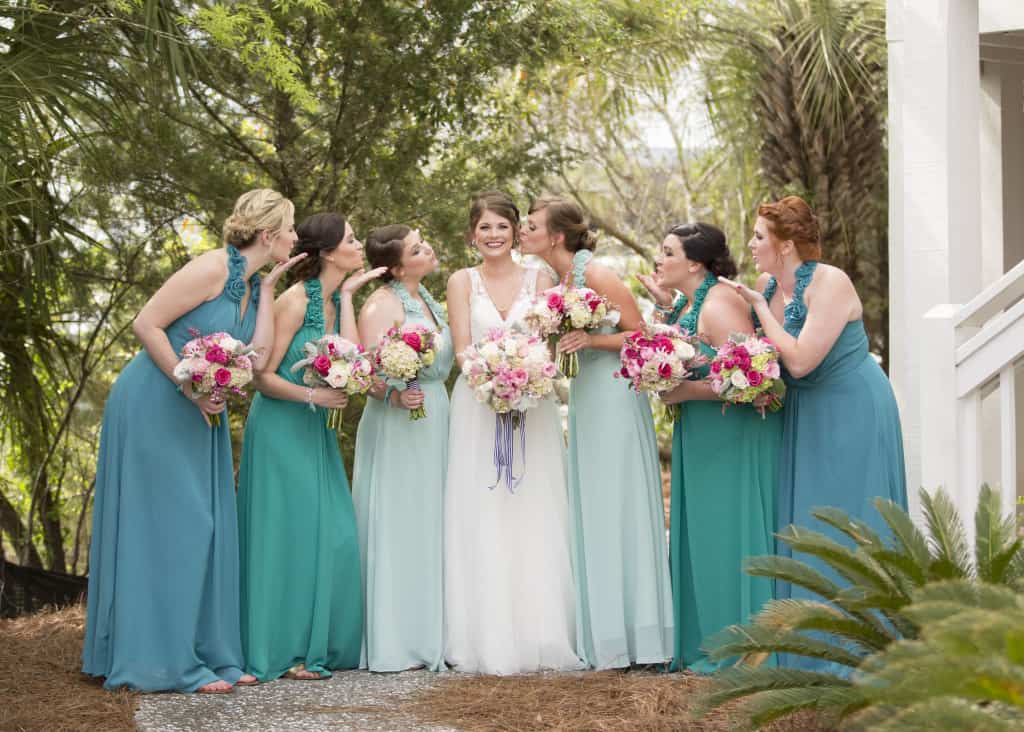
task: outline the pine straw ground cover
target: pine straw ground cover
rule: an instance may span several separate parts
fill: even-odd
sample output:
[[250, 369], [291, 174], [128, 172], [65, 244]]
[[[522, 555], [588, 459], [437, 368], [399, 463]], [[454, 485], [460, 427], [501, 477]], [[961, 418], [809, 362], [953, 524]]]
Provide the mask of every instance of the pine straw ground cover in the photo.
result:
[[[706, 679], [690, 674], [605, 671], [562, 676], [458, 677], [447, 679], [400, 707], [398, 711], [421, 720], [449, 726], [468, 732], [524, 732], [528, 731], [575, 732], [728, 732], [740, 727], [736, 718], [718, 710], [698, 719], [692, 715], [696, 700], [709, 683]], [[771, 732], [820, 732], [824, 730], [807, 713], [763, 728]]]
[[135, 729], [134, 718], [137, 695], [124, 691], [111, 693], [103, 689], [101, 682], [81, 674], [81, 654], [85, 625], [85, 606], [73, 606], [62, 610], [48, 610], [16, 619], [0, 620], [0, 730], [15, 732], [90, 730], [97, 732], [127, 732]]

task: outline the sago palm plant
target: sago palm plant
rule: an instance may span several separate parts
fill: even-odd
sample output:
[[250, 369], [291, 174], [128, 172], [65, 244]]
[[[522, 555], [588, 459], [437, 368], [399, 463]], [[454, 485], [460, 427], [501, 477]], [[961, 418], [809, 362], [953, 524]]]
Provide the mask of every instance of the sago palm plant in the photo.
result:
[[[875, 504], [891, 534], [885, 540], [865, 523], [833, 508], [816, 509], [813, 516], [847, 536], [852, 546], [815, 531], [791, 526], [776, 535], [796, 553], [811, 555], [827, 566], [839, 581], [800, 559], [780, 556], [753, 557], [744, 564], [747, 573], [797, 585], [822, 598], [777, 600], [767, 603], [749, 625], [732, 625], [706, 642], [712, 661], [742, 656], [742, 663], [717, 675], [703, 706], [711, 708], [743, 697], [741, 708], [754, 727], [803, 709], [814, 708], [827, 718], [842, 719], [870, 704], [868, 696], [848, 677], [870, 655], [883, 651], [899, 639], [917, 639], [920, 627], [916, 616], [907, 612], [916, 591], [928, 584], [948, 580], [979, 580], [995, 585], [1016, 586], [1024, 575], [1024, 554], [1012, 520], [1002, 516], [999, 495], [986, 485], [982, 488], [975, 516], [976, 537], [972, 555], [960, 516], [948, 496], [941, 490], [933, 495], [920, 492], [927, 532], [920, 531], [905, 511], [889, 500], [876, 499]], [[836, 673], [754, 665], [772, 653], [795, 654], [828, 662]]]

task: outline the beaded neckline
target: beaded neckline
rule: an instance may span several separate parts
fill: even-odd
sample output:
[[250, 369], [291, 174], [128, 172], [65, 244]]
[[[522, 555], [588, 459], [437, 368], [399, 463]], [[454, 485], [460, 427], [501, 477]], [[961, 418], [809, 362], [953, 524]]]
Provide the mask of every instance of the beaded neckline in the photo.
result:
[[709, 271], [700, 285], [694, 293], [694, 300], [693, 305], [687, 314], [680, 319], [680, 314], [689, 301], [685, 293], [680, 293], [677, 299], [672, 311], [666, 320], [667, 325], [677, 323], [681, 328], [692, 334], [696, 332], [700, 311], [709, 290], [718, 283], [718, 277]]
[[[403, 283], [397, 280], [393, 280], [388, 284], [401, 302], [406, 313], [425, 316], [421, 303], [413, 298]], [[442, 330], [448, 325], [443, 308], [436, 301], [425, 286], [420, 283], [417, 293], [428, 306], [438, 326]]]

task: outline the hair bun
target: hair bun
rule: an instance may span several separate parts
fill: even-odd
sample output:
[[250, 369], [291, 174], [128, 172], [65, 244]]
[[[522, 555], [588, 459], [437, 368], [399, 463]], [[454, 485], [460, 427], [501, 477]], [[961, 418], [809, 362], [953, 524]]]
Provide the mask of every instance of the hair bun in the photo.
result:
[[588, 228], [588, 229], [581, 233], [579, 240], [579, 250], [595, 250], [598, 242], [598, 236], [596, 232]]
[[246, 222], [238, 214], [232, 214], [225, 222], [223, 228], [223, 239], [227, 243], [237, 247], [243, 246], [249, 243], [255, 235], [257, 230], [254, 226]]

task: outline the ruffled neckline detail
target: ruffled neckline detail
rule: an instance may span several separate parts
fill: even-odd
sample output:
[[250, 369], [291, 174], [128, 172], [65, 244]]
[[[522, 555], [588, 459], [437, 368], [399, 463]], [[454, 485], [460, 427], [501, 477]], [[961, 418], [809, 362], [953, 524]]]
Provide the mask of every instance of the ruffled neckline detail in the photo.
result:
[[[784, 330], [795, 337], [800, 333], [807, 315], [807, 309], [804, 300], [804, 292], [811, 282], [818, 263], [816, 260], [808, 260], [801, 263], [794, 273], [795, 283], [792, 300], [784, 307]], [[777, 280], [771, 276], [766, 286], [763, 294], [766, 301], [769, 305], [777, 290]], [[760, 328], [760, 323], [755, 314], [755, 324]]]
[[678, 317], [688, 303], [688, 299], [684, 293], [680, 293], [670, 316], [666, 321], [669, 325], [677, 323], [684, 330], [691, 334], [696, 334], [697, 324], [702, 306], [710, 289], [718, 283], [717, 277], [709, 271], [700, 285], [694, 293], [693, 305], [683, 318]]
[[[247, 265], [247, 259], [235, 246], [228, 244], [227, 248], [228, 256], [228, 276], [223, 292], [232, 300], [237, 303], [241, 303], [245, 295], [246, 280], [244, 276]], [[259, 306], [260, 278], [255, 272], [249, 279], [249, 283], [251, 290], [251, 306]]]
[[[421, 303], [413, 298], [404, 284], [395, 279], [388, 284], [401, 302], [405, 313], [425, 317]], [[447, 327], [446, 314], [424, 285], [420, 284], [417, 293], [427, 305], [440, 329]]]
[[[325, 331], [323, 290], [321, 282], [316, 278], [304, 280], [304, 287], [307, 297], [307, 302], [304, 325]], [[340, 317], [340, 292], [336, 289], [332, 294], [331, 299], [335, 306], [336, 318]]]
[[594, 256], [592, 251], [584, 249], [576, 252], [573, 257], [572, 276], [572, 282], [574, 287], [585, 287], [585, 269]]

